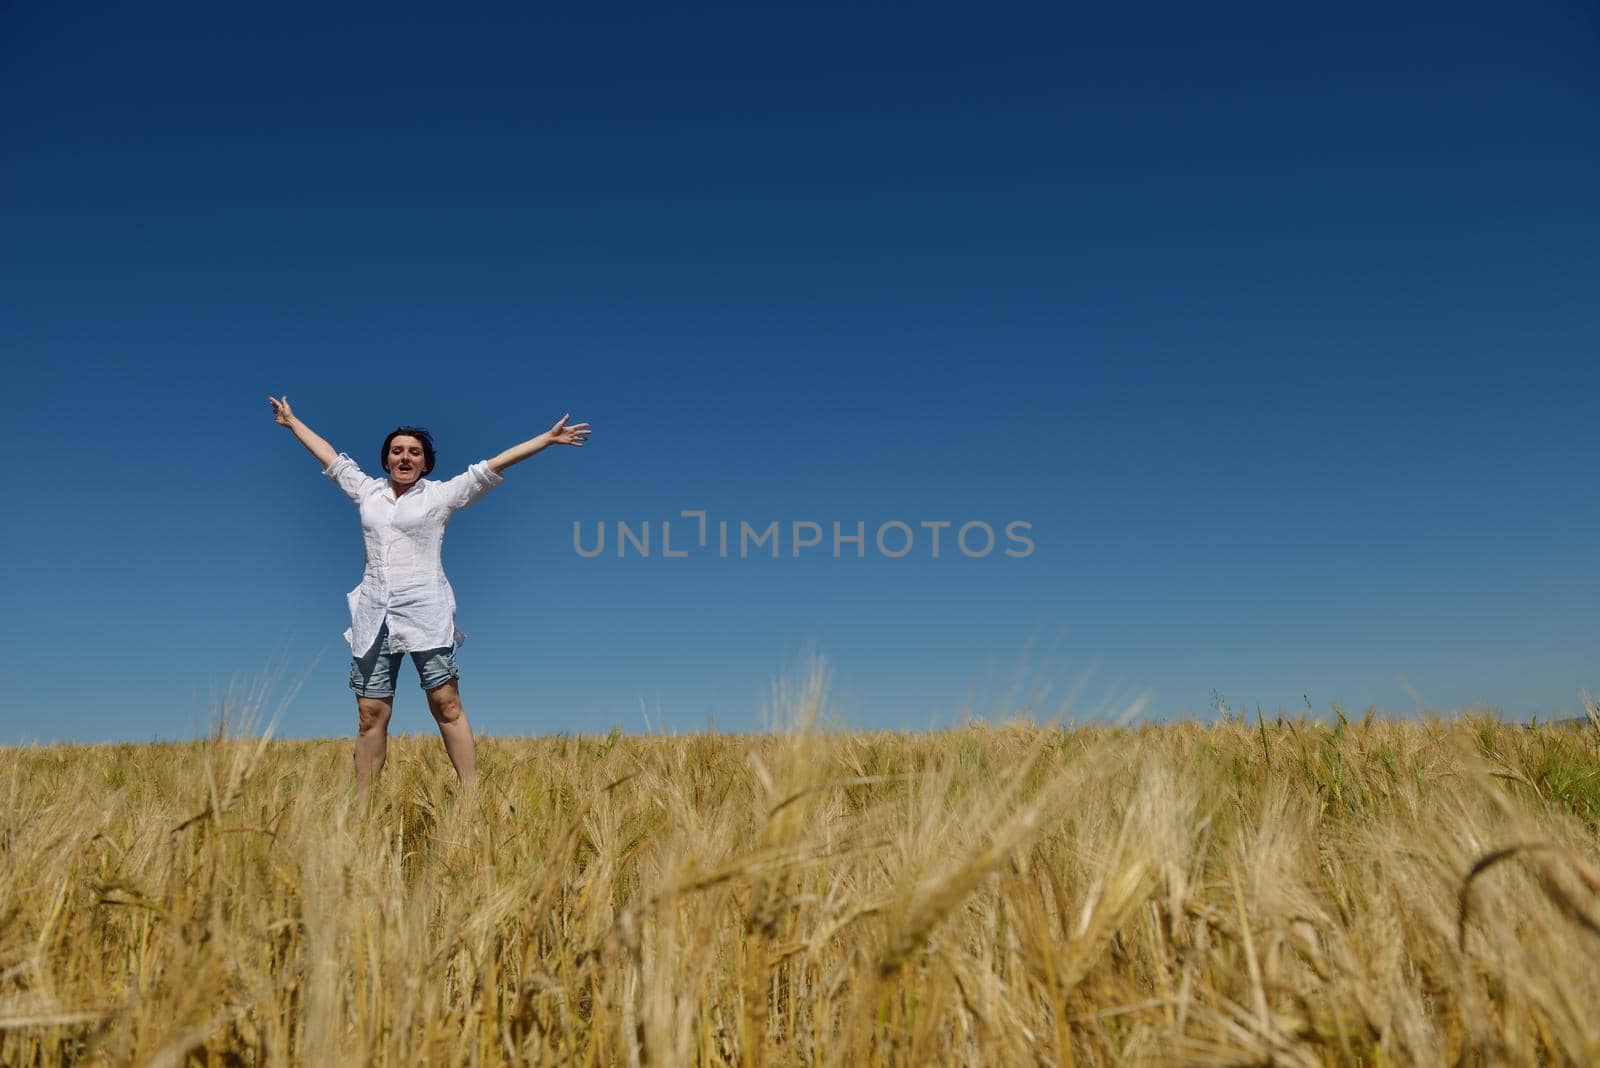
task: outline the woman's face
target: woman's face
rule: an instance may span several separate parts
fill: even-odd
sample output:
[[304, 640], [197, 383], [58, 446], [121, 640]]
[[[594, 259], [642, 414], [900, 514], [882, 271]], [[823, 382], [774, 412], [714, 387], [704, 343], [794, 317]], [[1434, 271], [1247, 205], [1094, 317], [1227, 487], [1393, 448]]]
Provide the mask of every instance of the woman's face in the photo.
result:
[[393, 482], [401, 486], [407, 486], [415, 483], [422, 475], [425, 462], [422, 444], [417, 438], [406, 435], [399, 435], [392, 440], [386, 457], [389, 475]]

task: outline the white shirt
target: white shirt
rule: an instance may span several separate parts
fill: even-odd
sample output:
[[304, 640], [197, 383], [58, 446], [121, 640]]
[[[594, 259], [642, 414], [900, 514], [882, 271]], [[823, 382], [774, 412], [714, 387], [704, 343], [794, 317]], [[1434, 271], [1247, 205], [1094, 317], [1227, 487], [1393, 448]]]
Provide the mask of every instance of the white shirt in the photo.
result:
[[390, 652], [418, 651], [462, 644], [467, 636], [454, 626], [455, 597], [440, 563], [443, 534], [453, 512], [470, 504], [504, 479], [483, 460], [470, 466], [464, 473], [441, 483], [423, 478], [397, 498], [388, 478], [367, 477], [347, 454], [341, 453], [324, 471], [359, 508], [365, 544], [365, 567], [361, 584], [347, 595], [353, 625], [344, 634], [357, 658], [372, 650], [386, 617]]

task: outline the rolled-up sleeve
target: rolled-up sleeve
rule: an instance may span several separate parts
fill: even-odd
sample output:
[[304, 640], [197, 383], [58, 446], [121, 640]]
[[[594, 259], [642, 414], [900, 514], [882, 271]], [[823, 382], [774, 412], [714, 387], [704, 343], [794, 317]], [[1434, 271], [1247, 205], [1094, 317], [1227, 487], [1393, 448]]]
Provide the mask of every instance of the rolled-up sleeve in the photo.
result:
[[374, 480], [364, 474], [354, 460], [344, 453], [340, 453], [336, 459], [322, 472], [338, 485], [353, 502], [359, 504], [366, 485]]
[[441, 484], [443, 498], [448, 508], [455, 510], [467, 507], [495, 486], [504, 481], [503, 476], [494, 471], [488, 462], [484, 460], [471, 465], [466, 471]]

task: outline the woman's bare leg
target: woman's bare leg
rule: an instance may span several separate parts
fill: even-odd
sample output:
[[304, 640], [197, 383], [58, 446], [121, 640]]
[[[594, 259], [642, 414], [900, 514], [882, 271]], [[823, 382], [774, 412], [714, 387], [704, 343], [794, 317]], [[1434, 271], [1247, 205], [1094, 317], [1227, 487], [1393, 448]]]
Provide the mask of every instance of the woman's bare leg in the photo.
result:
[[475, 758], [475, 745], [468, 720], [461, 703], [456, 680], [452, 679], [427, 692], [430, 710], [437, 723], [448, 755], [463, 787], [471, 789], [475, 784], [476, 777]]
[[393, 697], [358, 697], [358, 734], [355, 751], [357, 786], [363, 793], [373, 777], [381, 770], [386, 758], [387, 732], [393, 709]]

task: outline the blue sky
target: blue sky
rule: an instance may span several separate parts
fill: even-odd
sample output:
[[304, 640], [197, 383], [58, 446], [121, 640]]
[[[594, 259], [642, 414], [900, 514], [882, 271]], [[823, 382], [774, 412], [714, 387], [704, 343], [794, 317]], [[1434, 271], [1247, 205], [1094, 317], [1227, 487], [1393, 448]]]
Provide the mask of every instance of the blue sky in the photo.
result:
[[[855, 6], [604, 8], [19, 4], [0, 12], [0, 340], [13, 402], [1, 432], [9, 466], [5, 640], [13, 666], [0, 741], [192, 737], [232, 684], [304, 679], [278, 729], [302, 737], [353, 733], [344, 596], [362, 570], [357, 513], [267, 409], [270, 391], [371, 472], [382, 436], [402, 421], [434, 429], [443, 477], [545, 429], [566, 410], [594, 425], [592, 446], [532, 458], [451, 526], [444, 559], [459, 599], [465, 708], [488, 733], [759, 727], [771, 681], [817, 650], [831, 663], [840, 712], [850, 724], [921, 728], [1022, 706], [1104, 716], [1143, 695], [1146, 716], [1209, 715], [1212, 698], [1266, 711], [1499, 707], [1512, 716], [1572, 714], [1600, 682], [1595, 467], [1600, 451], [1600, 16], [1590, 4]], [[666, 521], [697, 507], [716, 520], [867, 525], [867, 558], [833, 559], [830, 545], [777, 559], [578, 557], [571, 526]], [[1031, 556], [877, 555], [870, 532], [886, 521], [1029, 522]], [[394, 728], [432, 729], [411, 665], [405, 665]]]

